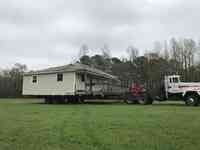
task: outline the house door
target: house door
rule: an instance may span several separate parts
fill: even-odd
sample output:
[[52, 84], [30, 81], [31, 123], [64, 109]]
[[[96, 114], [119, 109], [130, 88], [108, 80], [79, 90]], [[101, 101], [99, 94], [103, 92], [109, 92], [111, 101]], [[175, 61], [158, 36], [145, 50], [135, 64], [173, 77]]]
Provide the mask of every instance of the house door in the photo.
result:
[[85, 75], [83, 74], [78, 74], [77, 77], [77, 90], [80, 91], [85, 91], [86, 90], [85, 87], [86, 89], [85, 82]]

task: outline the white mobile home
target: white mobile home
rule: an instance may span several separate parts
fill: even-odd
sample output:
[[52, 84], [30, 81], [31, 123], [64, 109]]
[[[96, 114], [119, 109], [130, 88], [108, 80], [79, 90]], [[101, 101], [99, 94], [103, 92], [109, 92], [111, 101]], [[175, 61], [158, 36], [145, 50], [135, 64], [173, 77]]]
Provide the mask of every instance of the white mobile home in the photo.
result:
[[29, 72], [24, 74], [23, 81], [23, 95], [28, 95], [48, 97], [53, 96], [72, 96], [95, 96], [100, 95], [98, 96], [112, 95], [121, 94], [121, 92], [123, 92], [122, 88], [121, 88], [119, 80], [114, 76], [97, 69], [82, 64], [76, 63], [77, 64], [72, 64], [58, 67], [54, 67], [36, 71]]

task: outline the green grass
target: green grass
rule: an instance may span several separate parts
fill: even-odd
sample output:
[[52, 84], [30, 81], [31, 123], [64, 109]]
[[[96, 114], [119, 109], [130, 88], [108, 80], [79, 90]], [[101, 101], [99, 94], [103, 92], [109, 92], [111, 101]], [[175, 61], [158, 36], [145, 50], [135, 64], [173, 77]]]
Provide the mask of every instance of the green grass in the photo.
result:
[[156, 104], [149, 106], [144, 106], [108, 103], [106, 104], [60, 105], [48, 105], [39, 103], [37, 100], [22, 99], [24, 100], [14, 99], [0, 99], [0, 150], [124, 150], [126, 149], [131, 150], [135, 149], [148, 150], [195, 150], [200, 149], [200, 107], [188, 107], [183, 104]]

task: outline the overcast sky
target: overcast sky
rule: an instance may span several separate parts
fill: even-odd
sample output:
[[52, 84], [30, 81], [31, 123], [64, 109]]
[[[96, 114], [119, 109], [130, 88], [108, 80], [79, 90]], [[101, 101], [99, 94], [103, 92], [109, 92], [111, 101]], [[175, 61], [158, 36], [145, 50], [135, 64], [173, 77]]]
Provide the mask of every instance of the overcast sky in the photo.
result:
[[0, 68], [6, 68], [17, 62], [25, 64], [31, 69], [35, 69], [70, 63], [77, 54], [82, 44], [87, 44], [92, 49], [98, 52], [97, 48], [102, 46], [106, 43], [109, 47], [113, 56], [118, 56], [125, 55], [126, 49], [130, 44], [140, 49], [140, 55], [147, 49], [152, 49], [154, 41], [160, 41], [167, 40], [173, 37], [181, 38], [182, 37], [188, 37], [196, 39], [200, 38], [200, 0], [70, 0], [0, 0]]

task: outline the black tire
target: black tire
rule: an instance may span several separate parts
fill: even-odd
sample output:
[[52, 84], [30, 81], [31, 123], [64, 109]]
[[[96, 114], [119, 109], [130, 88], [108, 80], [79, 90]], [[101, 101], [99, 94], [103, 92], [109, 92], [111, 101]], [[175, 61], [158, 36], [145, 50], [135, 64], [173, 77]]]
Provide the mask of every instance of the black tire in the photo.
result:
[[84, 103], [84, 101], [81, 96], [76, 96], [74, 102], [76, 104], [80, 104]]
[[49, 104], [50, 102], [48, 97], [45, 97], [45, 102], [44, 100], [45, 104]]
[[138, 102], [137, 101], [133, 99], [133, 97], [131, 93], [126, 93], [124, 97], [124, 102], [127, 104], [138, 104]]
[[55, 98], [52, 99], [52, 104], [58, 104], [58, 100]]
[[64, 100], [64, 104], [69, 104], [70, 102], [69, 98], [67, 97], [65, 97]]
[[144, 105], [151, 105], [153, 103], [153, 99], [149, 96], [146, 94], [144, 94], [138, 101], [139, 104]]
[[133, 100], [126, 99], [123, 101], [127, 104], [138, 104], [138, 102]]
[[70, 98], [70, 102], [73, 104], [79, 104], [79, 96], [73, 96]]
[[79, 99], [79, 103], [82, 104], [84, 104], [85, 100], [84, 97], [80, 97]]
[[65, 104], [65, 100], [64, 97], [60, 97], [58, 100], [58, 104]]
[[45, 104], [52, 104], [52, 98], [50, 97], [45, 97]]
[[195, 94], [189, 94], [191, 95], [186, 95], [185, 100], [185, 104], [188, 106], [198, 106], [199, 104], [199, 96]]

